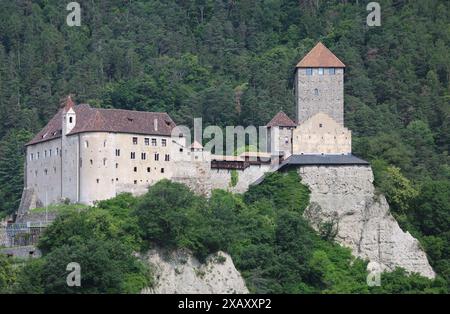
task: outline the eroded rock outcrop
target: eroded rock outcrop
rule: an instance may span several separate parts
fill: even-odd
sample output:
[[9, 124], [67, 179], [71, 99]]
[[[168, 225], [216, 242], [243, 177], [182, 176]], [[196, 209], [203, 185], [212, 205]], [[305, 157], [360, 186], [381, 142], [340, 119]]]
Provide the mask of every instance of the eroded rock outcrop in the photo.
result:
[[373, 176], [371, 168], [367, 166], [305, 166], [298, 169], [303, 182], [308, 185], [311, 191], [311, 202], [304, 215], [317, 230], [325, 226], [336, 234], [335, 240], [351, 249], [354, 255], [368, 260], [373, 263], [378, 263], [381, 269], [392, 270], [400, 266], [410, 272], [417, 272], [428, 278], [434, 278], [435, 274], [428, 261], [426, 256], [419, 243], [409, 232], [404, 232], [390, 213], [388, 204], [384, 196], [376, 192], [373, 183]]
[[141, 293], [178, 294], [217, 294], [248, 293], [244, 280], [236, 269], [230, 256], [226, 253], [222, 252], [209, 256], [204, 264], [202, 264], [186, 250], [179, 250], [171, 252], [166, 252], [159, 250], [152, 250], [144, 257], [152, 267], [153, 275], [156, 281], [154, 287], [145, 289]]

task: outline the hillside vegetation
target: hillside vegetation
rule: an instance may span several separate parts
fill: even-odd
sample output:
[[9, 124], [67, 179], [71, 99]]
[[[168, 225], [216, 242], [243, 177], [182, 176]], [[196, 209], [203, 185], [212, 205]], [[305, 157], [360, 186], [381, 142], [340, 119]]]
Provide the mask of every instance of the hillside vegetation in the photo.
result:
[[[280, 108], [294, 118], [293, 70], [298, 60], [320, 40], [347, 65], [345, 77], [345, 124], [353, 131], [353, 153], [372, 162], [377, 187], [386, 195], [393, 213], [403, 228], [417, 237], [426, 251], [433, 267], [446, 281], [450, 282], [450, 171], [448, 155], [450, 140], [450, 2], [445, 0], [380, 0], [382, 19], [381, 27], [366, 27], [366, 1], [332, 0], [262, 0], [125, 1], [121, 0], [79, 1], [82, 8], [81, 27], [67, 27], [65, 2], [56, 0], [0, 1], [0, 158], [0, 216], [12, 213], [18, 206], [23, 185], [23, 146], [55, 113], [63, 96], [73, 92], [78, 103], [87, 102], [94, 106], [168, 112], [178, 124], [191, 124], [194, 117], [202, 117], [205, 125], [264, 125]], [[272, 244], [255, 252], [250, 246], [244, 254], [254, 254], [268, 259], [267, 269], [261, 260], [251, 256], [240, 265], [238, 252], [232, 256], [256, 291], [296, 291], [319, 288], [304, 278], [304, 287], [289, 287], [291, 278], [276, 278], [276, 286], [265, 272], [282, 276], [308, 278], [307, 269], [292, 268], [285, 276], [271, 259], [269, 254], [279, 255]], [[208, 252], [209, 244], [181, 234], [173, 244], [188, 245], [201, 256]], [[139, 277], [141, 270], [133, 261], [123, 262], [131, 268], [121, 273]], [[167, 230], [155, 230], [141, 236], [155, 240]], [[231, 196], [226, 194], [231, 206], [242, 206]], [[261, 221], [262, 226], [273, 226], [274, 219]], [[257, 221], [250, 209], [249, 227]], [[411, 285], [412, 289], [424, 290], [425, 286]], [[293, 214], [284, 212], [283, 222]], [[261, 270], [249, 271], [255, 265], [260, 265]], [[182, 219], [187, 213], [170, 218]], [[36, 261], [32, 267], [38, 267], [42, 261]], [[332, 280], [322, 279], [332, 287]], [[254, 237], [263, 240], [265, 233]], [[192, 202], [205, 202], [193, 197]], [[299, 221], [295, 228], [303, 228]]]
[[[222, 250], [230, 254], [236, 267], [242, 274], [250, 291], [258, 293], [447, 293], [447, 283], [442, 277], [431, 281], [416, 274], [409, 276], [401, 269], [383, 274], [381, 287], [369, 287], [366, 282], [367, 272], [367, 262], [353, 257], [349, 249], [341, 247], [326, 235], [318, 235], [301, 215], [309, 201], [309, 190], [300, 182], [296, 171], [285, 174], [273, 173], [260, 185], [252, 188], [243, 195], [237, 195], [221, 190], [215, 190], [210, 199], [194, 195], [186, 186], [165, 180], [158, 182], [142, 197], [136, 198], [126, 193], [82, 211], [76, 208], [71, 211], [64, 210], [59, 217], [46, 231], [39, 244], [44, 257], [29, 261], [20, 267], [13, 268], [10, 260], [0, 256], [0, 292], [41, 293], [136, 293], [154, 282], [151, 269], [133, 253], [145, 252], [154, 247], [169, 249], [187, 248], [203, 262], [208, 254]], [[65, 265], [76, 260], [83, 270], [81, 287], [67, 287]]]

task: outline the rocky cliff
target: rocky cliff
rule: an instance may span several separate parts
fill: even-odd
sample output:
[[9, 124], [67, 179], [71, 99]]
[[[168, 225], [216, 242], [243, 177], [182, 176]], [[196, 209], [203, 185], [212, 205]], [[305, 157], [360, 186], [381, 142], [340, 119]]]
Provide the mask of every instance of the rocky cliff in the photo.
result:
[[305, 211], [304, 215], [317, 230], [326, 225], [336, 235], [335, 240], [352, 249], [354, 255], [369, 260], [372, 268], [377, 265], [379, 269], [393, 270], [397, 267], [402, 267], [410, 272], [417, 272], [426, 277], [432, 278], [436, 275], [428, 262], [427, 258], [418, 241], [408, 232], [404, 232], [390, 213], [388, 204], [384, 196], [376, 192], [373, 183], [373, 176], [371, 168], [367, 166], [302, 166], [298, 170], [303, 182], [308, 185], [311, 191], [311, 204]]
[[166, 252], [159, 250], [152, 250], [144, 257], [152, 267], [153, 275], [156, 281], [154, 287], [145, 289], [141, 293], [178, 294], [217, 294], [248, 293], [244, 280], [236, 269], [230, 256], [226, 253], [222, 252], [209, 256], [204, 264], [201, 263], [187, 251], [183, 250], [179, 250], [171, 252]]

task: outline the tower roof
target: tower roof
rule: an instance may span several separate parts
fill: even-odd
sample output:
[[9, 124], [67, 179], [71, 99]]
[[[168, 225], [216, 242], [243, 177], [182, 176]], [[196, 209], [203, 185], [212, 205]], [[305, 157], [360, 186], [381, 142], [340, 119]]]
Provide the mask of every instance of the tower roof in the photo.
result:
[[288, 127], [295, 127], [296, 125], [283, 111], [279, 111], [266, 126], [267, 127], [287, 126]]
[[196, 140], [189, 146], [189, 148], [194, 149], [202, 149], [204, 148], [203, 145]]
[[297, 64], [296, 68], [315, 67], [329, 67], [344, 68], [345, 64], [340, 60], [323, 44], [320, 41], [312, 50], [308, 52], [304, 58]]
[[62, 107], [63, 107], [65, 112], [69, 111], [75, 104], [72, 99], [71, 95], [69, 93], [69, 95], [65, 97], [62, 103]]

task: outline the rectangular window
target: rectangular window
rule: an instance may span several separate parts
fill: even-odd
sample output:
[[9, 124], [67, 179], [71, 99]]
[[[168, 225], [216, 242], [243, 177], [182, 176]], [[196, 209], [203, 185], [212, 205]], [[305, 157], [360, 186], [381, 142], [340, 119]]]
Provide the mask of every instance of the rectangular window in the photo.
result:
[[146, 160], [146, 153], [141, 153], [141, 158], [142, 160]]
[[147, 167], [147, 171], [149, 174], [150, 170], [150, 167]]
[[313, 69], [311, 68], [306, 68], [306, 75], [311, 76], [313, 72]]
[[149, 146], [149, 138], [145, 138], [144, 141], [146, 146]]
[[37, 152], [37, 158], [38, 160], [40, 156], [40, 152]]
[[137, 167], [134, 167], [133, 170], [135, 172], [137, 172]]
[[170, 155], [169, 154], [165, 154], [165, 161], [170, 161]]
[[137, 180], [134, 180], [134, 184], [137, 184]]
[[115, 156], [119, 157], [120, 155], [120, 149], [116, 149], [115, 152]]
[[324, 68], [318, 68], [318, 73], [319, 75], [323, 75], [324, 73]]
[[52, 149], [50, 149], [49, 152], [49, 157], [53, 156], [52, 155]]
[[131, 152], [131, 159], [135, 159], [135, 152]]
[[159, 154], [157, 153], [156, 152], [154, 156], [155, 160], [155, 161], [159, 161]]
[[30, 155], [30, 160], [33, 160], [34, 158], [34, 156], [32, 152]]
[[167, 146], [167, 140], [166, 139], [162, 139], [161, 142], [162, 146], [165, 147]]
[[164, 173], [164, 168], [161, 168], [161, 173]]
[[48, 157], [47, 156], [47, 150], [45, 150], [44, 153], [44, 158]]
[[137, 145], [138, 143], [138, 138], [137, 137], [133, 137], [132, 140], [134, 145]]
[[329, 68], [328, 70], [330, 75], [335, 75], [336, 71], [335, 73], [335, 68]]
[[153, 138], [152, 139], [152, 146], [157, 146], [157, 139]]

